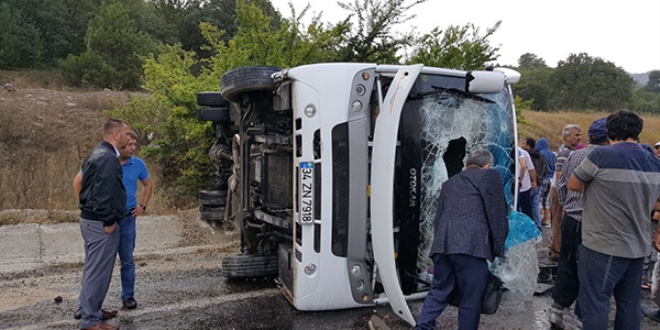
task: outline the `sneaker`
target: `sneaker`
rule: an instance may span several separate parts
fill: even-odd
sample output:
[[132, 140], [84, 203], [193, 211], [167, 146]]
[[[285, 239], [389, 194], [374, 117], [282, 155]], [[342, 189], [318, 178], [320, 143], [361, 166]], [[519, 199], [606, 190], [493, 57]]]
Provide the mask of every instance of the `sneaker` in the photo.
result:
[[138, 305], [135, 299], [133, 298], [129, 298], [121, 301], [124, 309], [135, 309], [137, 306]]
[[537, 283], [550, 283], [552, 280], [553, 279], [551, 270], [546, 268], [542, 268], [537, 277]]
[[82, 315], [82, 310], [80, 306], [79, 305], [74, 313], [74, 319], [78, 320], [81, 319]]
[[660, 309], [643, 304], [642, 303], [641, 307], [643, 315], [652, 320], [660, 323]]
[[551, 306], [551, 307], [549, 315], [549, 321], [552, 327], [552, 329], [564, 329], [563, 318], [563, 311], [564, 307], [555, 302], [553, 302]]

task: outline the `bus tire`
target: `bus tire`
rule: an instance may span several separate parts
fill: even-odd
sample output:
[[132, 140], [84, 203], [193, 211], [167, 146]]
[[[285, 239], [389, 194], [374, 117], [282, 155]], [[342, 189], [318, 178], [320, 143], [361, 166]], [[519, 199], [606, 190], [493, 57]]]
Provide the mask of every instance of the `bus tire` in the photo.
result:
[[231, 122], [229, 109], [226, 107], [224, 108], [202, 108], [197, 110], [197, 117], [200, 121], [223, 122]]
[[224, 207], [218, 206], [200, 206], [199, 211], [200, 215], [200, 219], [206, 221], [222, 221], [224, 217]]
[[233, 69], [223, 74], [221, 78], [221, 91], [222, 98], [231, 102], [240, 103], [242, 99], [242, 95], [247, 92], [262, 91], [275, 91], [276, 85], [271, 75], [276, 72], [281, 71], [281, 68], [268, 66], [251, 66]]
[[229, 106], [229, 102], [223, 99], [220, 92], [199, 92], [197, 95], [197, 104], [200, 106], [210, 107], [217, 108], [226, 108]]

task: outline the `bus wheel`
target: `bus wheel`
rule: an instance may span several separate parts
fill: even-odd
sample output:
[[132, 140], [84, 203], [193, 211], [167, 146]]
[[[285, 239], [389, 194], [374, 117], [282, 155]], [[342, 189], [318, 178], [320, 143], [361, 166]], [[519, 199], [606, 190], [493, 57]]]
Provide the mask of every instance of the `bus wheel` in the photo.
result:
[[278, 275], [278, 255], [228, 255], [222, 258], [222, 275], [230, 279], [235, 279], [259, 277], [270, 277]]
[[223, 74], [221, 78], [221, 94], [223, 99], [236, 103], [240, 103], [242, 99], [242, 95], [247, 92], [264, 91], [274, 91], [276, 86], [271, 76], [274, 73], [282, 70], [281, 68], [268, 66], [251, 66], [233, 69]]

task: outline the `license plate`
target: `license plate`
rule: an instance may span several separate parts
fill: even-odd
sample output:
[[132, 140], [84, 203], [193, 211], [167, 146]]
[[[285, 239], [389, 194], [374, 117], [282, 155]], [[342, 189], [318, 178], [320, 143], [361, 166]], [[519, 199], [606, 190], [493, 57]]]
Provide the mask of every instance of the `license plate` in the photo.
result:
[[313, 206], [314, 186], [313, 188], [314, 168], [314, 162], [300, 162], [300, 192], [299, 197], [300, 212], [299, 212], [301, 224], [308, 224], [313, 223], [313, 217], [314, 211]]

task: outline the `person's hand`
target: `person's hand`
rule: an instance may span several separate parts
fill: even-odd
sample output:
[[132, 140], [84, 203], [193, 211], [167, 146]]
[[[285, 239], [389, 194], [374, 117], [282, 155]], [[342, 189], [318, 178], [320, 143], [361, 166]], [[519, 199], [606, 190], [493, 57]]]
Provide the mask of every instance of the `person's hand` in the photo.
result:
[[131, 214], [133, 217], [137, 217], [143, 215], [146, 211], [141, 208], [143, 207], [137, 206], [131, 210]]
[[660, 252], [660, 235], [657, 231], [655, 235], [654, 235], [652, 243], [654, 248], [656, 249], [656, 251]]
[[110, 225], [112, 226], [104, 226], [104, 230], [106, 234], [110, 234], [114, 231], [115, 227], [115, 224]]

